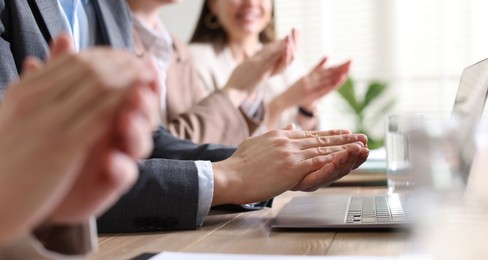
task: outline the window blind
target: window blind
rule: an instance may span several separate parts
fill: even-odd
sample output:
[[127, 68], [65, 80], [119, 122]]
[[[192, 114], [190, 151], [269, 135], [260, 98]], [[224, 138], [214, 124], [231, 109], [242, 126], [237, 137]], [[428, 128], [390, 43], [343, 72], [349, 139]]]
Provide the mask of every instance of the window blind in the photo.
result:
[[[421, 112], [428, 118], [447, 118], [452, 107], [462, 71], [467, 66], [488, 57], [488, 2], [481, 0], [378, 0], [373, 1], [355, 0], [310, 0], [304, 1], [280, 0], [275, 2], [277, 30], [279, 35], [284, 35], [294, 26], [300, 28], [302, 32], [300, 51], [303, 62], [307, 67], [312, 67], [322, 55], [329, 55], [333, 64], [348, 59], [354, 60], [350, 76], [356, 81], [359, 92], [364, 92], [368, 81], [377, 80], [386, 82], [390, 87], [389, 94], [397, 100], [393, 112]], [[320, 104], [321, 128], [353, 127], [353, 120], [339, 96], [334, 93], [322, 99]], [[377, 134], [381, 134], [383, 125], [371, 126], [377, 129]]]

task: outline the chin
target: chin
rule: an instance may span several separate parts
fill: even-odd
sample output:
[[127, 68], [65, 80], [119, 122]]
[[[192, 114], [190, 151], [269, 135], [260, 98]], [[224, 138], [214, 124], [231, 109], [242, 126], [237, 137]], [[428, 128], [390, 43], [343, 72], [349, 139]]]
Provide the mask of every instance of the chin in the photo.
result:
[[241, 31], [246, 34], [258, 34], [262, 32], [260, 31], [263, 31], [265, 27], [261, 26], [263, 25], [252, 24], [248, 24], [246, 25], [242, 25], [241, 27]]

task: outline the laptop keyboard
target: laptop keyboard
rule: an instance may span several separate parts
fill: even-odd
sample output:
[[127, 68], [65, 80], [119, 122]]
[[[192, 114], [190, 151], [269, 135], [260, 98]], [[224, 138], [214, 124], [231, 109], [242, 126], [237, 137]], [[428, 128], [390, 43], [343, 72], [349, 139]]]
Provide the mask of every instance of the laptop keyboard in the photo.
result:
[[353, 196], [350, 198], [348, 211], [345, 222], [350, 223], [404, 223], [408, 222], [408, 219], [399, 200], [398, 196]]

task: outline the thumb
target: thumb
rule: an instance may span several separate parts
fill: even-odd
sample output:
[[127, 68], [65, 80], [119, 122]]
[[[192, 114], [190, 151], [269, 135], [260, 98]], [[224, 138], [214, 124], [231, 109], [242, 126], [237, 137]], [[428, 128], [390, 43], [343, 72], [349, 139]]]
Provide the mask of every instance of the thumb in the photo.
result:
[[22, 72], [21, 77], [23, 78], [27, 78], [35, 73], [41, 69], [44, 65], [42, 61], [39, 58], [31, 56], [32, 57], [27, 57], [24, 61], [22, 67]]
[[51, 42], [50, 47], [51, 52], [50, 54], [49, 61], [55, 60], [56, 59], [63, 55], [68, 54], [74, 54], [75, 52], [74, 48], [74, 44], [71, 37], [67, 34], [60, 34], [60, 35], [53, 39], [52, 44]]
[[318, 64], [314, 67], [312, 71], [317, 71], [323, 68], [326, 63], [328, 59], [328, 57], [323, 57], [325, 58], [322, 58]]

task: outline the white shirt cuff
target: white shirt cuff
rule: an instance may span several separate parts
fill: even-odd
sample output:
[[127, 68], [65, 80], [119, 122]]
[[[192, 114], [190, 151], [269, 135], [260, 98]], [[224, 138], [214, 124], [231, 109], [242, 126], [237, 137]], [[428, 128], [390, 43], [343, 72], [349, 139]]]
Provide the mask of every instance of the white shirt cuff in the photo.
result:
[[197, 223], [196, 223], [199, 227], [203, 225], [203, 221], [208, 214], [211, 207], [212, 199], [213, 199], [214, 187], [213, 170], [212, 165], [210, 161], [194, 161], [197, 168], [198, 174], [199, 188], [198, 195], [199, 193], [198, 202]]

